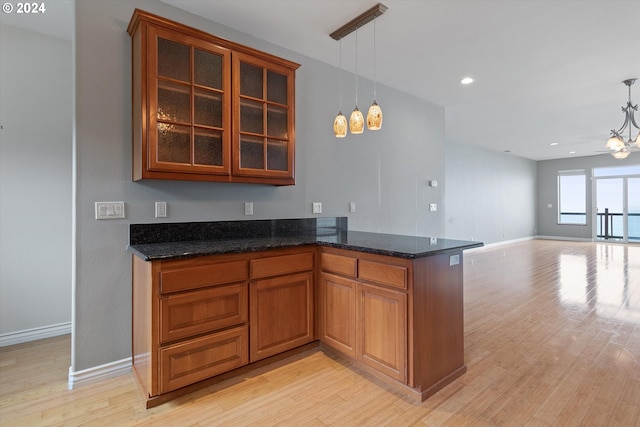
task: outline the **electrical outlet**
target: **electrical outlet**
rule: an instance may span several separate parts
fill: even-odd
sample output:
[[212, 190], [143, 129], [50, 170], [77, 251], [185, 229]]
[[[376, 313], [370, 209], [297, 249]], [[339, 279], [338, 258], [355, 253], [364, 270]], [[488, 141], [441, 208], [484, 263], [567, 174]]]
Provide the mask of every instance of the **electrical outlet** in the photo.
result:
[[322, 213], [322, 203], [320, 202], [313, 202], [312, 205], [312, 213], [314, 214], [318, 214]]
[[436, 212], [437, 210], [437, 204], [435, 203], [431, 203], [429, 206], [429, 211], [432, 212]]

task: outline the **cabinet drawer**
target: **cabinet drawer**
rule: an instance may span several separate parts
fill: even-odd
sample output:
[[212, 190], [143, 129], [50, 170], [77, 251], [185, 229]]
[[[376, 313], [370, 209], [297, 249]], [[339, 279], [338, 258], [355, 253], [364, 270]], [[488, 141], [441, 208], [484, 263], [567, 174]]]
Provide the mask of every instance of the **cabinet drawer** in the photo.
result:
[[228, 285], [186, 293], [173, 295], [160, 299], [160, 318], [161, 322], [160, 335], [160, 341], [163, 343], [243, 323], [248, 320], [248, 294], [247, 283], [243, 284]]
[[358, 271], [358, 278], [402, 289], [407, 289], [407, 268], [405, 267], [381, 263], [365, 260], [359, 260]]
[[326, 253], [321, 253], [321, 266], [322, 270], [344, 275], [355, 277], [357, 273], [357, 259], [349, 257]]
[[228, 283], [243, 281], [247, 279], [247, 261], [242, 260], [238, 261], [225, 262], [193, 267], [187, 267], [175, 269], [171, 269], [160, 272], [160, 287], [162, 293], [166, 293]]
[[160, 393], [171, 391], [248, 364], [248, 349], [247, 326], [242, 326], [163, 348], [159, 349], [160, 381]]
[[267, 258], [255, 259], [250, 261], [250, 274], [251, 278], [259, 278], [312, 270], [314, 267], [314, 254], [311, 252], [304, 253], [271, 257]]

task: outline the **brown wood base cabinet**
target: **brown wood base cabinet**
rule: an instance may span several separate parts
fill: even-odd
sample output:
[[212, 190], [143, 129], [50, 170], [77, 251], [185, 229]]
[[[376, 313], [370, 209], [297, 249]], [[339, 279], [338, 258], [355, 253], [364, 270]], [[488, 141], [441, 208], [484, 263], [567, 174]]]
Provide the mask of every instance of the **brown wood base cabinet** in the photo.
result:
[[465, 372], [463, 336], [462, 255], [461, 251], [413, 259], [405, 259], [325, 247], [320, 249], [320, 278], [318, 288], [318, 335], [323, 345], [354, 360], [358, 366], [411, 396], [422, 401]]
[[133, 254], [133, 370], [147, 398], [147, 408], [165, 401], [167, 396], [176, 396], [192, 390], [188, 387], [205, 380], [314, 341], [314, 277], [316, 247], [267, 251], [245, 254], [205, 256], [181, 260], [145, 261]]
[[133, 370], [147, 398], [147, 408], [219, 380], [269, 362], [319, 340], [323, 349], [344, 355], [358, 367], [417, 400], [422, 401], [465, 372], [463, 336], [462, 251], [454, 250], [414, 259], [408, 259], [313, 245], [248, 253], [206, 256], [186, 259], [145, 261], [133, 254]]

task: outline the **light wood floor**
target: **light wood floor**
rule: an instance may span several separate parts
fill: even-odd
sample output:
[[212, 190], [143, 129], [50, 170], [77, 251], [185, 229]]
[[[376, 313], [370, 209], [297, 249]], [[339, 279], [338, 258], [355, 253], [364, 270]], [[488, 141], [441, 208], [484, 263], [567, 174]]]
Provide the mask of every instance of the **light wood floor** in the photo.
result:
[[640, 426], [640, 246], [535, 240], [472, 252], [465, 255], [465, 352], [468, 372], [422, 404], [412, 403], [352, 368], [315, 350], [242, 378], [211, 387], [147, 411], [131, 374], [70, 390], [66, 389], [70, 342], [68, 335], [0, 349], [0, 426], [58, 425], [63, 426], [238, 426], [326, 426], [586, 426], [591, 425]]

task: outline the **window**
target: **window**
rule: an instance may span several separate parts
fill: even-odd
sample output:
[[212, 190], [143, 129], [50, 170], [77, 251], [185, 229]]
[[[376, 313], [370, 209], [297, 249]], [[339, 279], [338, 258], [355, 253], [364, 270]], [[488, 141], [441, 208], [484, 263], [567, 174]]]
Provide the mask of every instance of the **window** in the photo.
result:
[[586, 225], [586, 176], [584, 170], [575, 170], [571, 171], [558, 171], [558, 224], [571, 224]]

